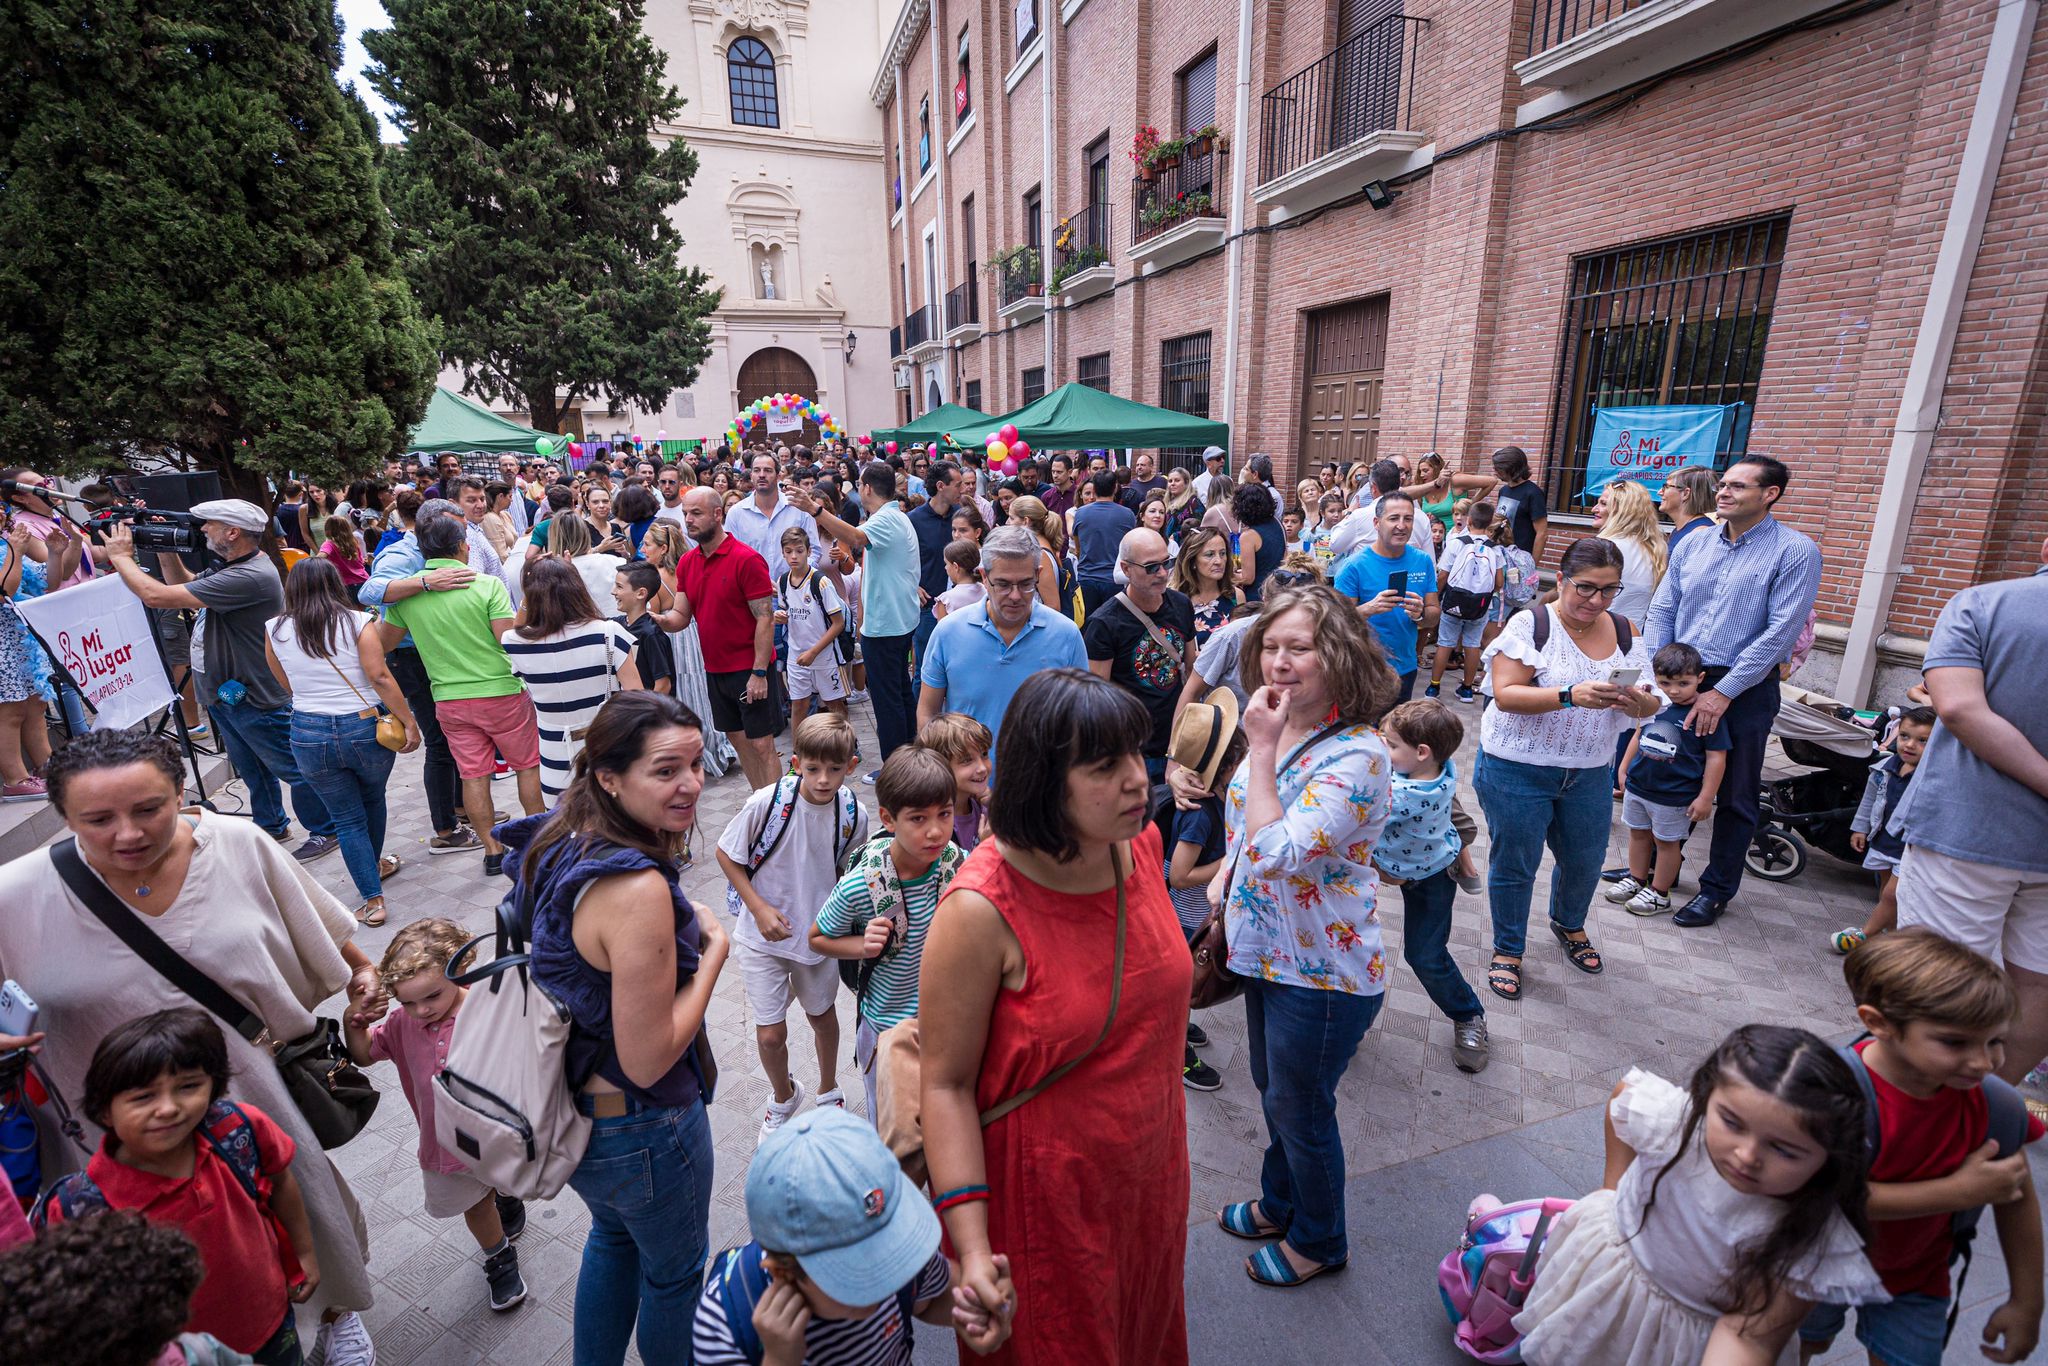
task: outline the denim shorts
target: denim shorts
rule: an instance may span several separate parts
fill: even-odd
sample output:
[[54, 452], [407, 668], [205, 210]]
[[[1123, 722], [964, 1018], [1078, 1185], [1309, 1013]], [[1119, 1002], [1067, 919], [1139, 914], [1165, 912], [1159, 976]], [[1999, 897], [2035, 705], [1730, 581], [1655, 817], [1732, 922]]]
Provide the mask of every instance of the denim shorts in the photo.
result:
[[[1860, 1344], [1889, 1366], [1942, 1366], [1949, 1299], [1908, 1292], [1894, 1297], [1890, 1302], [1854, 1305], [1857, 1320], [1855, 1335]], [[1851, 1306], [1821, 1304], [1811, 1310], [1798, 1331], [1803, 1343], [1829, 1344], [1845, 1325]]]
[[1686, 805], [1669, 805], [1651, 801], [1632, 791], [1625, 791], [1622, 813], [1624, 823], [1629, 830], [1649, 830], [1657, 841], [1669, 843], [1683, 843], [1690, 833], [1691, 823]]
[[1491, 617], [1491, 608], [1488, 614], [1479, 618], [1467, 620], [1445, 613], [1440, 615], [1436, 635], [1436, 644], [1442, 648], [1456, 648], [1477, 647], [1481, 645], [1485, 629]]

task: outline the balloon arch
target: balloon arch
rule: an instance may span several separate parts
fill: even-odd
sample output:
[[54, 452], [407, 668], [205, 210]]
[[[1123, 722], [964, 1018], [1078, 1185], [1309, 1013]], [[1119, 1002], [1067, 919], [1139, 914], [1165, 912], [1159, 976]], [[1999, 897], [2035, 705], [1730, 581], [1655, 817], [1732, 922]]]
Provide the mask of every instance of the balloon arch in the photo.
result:
[[843, 441], [846, 437], [845, 429], [813, 400], [798, 394], [776, 393], [756, 400], [745, 408], [728, 428], [725, 434], [726, 443], [737, 452], [745, 439], [757, 426], [765, 435], [770, 415], [787, 415], [815, 422], [824, 437]]

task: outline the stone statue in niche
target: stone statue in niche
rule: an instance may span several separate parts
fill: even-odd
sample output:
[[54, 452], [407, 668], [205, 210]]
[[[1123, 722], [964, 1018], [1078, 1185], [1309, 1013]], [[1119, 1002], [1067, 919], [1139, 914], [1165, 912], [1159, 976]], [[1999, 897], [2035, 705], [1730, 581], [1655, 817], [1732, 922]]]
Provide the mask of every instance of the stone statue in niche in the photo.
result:
[[761, 281], [761, 299], [772, 301], [777, 299], [777, 291], [775, 286], [772, 262], [764, 257], [760, 264], [759, 270]]

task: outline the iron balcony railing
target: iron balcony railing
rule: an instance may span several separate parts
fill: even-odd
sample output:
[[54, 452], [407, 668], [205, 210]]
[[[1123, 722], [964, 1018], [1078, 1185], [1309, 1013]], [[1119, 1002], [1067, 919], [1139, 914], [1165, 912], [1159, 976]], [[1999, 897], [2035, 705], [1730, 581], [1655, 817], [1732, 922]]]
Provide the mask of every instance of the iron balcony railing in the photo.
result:
[[1133, 244], [1144, 242], [1191, 218], [1226, 215], [1225, 201], [1228, 192], [1227, 153], [1214, 145], [1200, 156], [1184, 152], [1174, 163], [1158, 167], [1151, 180], [1141, 174], [1133, 179]]
[[977, 266], [971, 262], [967, 266], [967, 277], [965, 282], [947, 293], [945, 300], [945, 324], [947, 333], [966, 325], [980, 323], [978, 296]]
[[891, 327], [889, 335], [890, 354], [892, 358], [902, 356], [905, 349], [903, 345], [903, 330], [901, 325]]
[[1056, 258], [1052, 281], [1055, 292], [1068, 276], [1110, 262], [1111, 230], [1111, 206], [1106, 203], [1092, 203], [1065, 219], [1055, 237]]
[[1373, 23], [1310, 66], [1284, 80], [1261, 98], [1260, 184], [1266, 184], [1328, 154], [1343, 149], [1381, 130], [1412, 129], [1417, 44], [1429, 20], [1392, 13]]
[[906, 352], [934, 339], [934, 307], [928, 304], [910, 312], [903, 323], [903, 344]]
[[1642, 6], [1650, 0], [1534, 0], [1527, 55], [1534, 55], [1559, 45]]
[[1000, 301], [999, 307], [1007, 307], [1018, 300], [1036, 293], [1042, 293], [1042, 279], [1040, 259], [1041, 248], [1034, 248], [1027, 260], [1014, 263], [1000, 272], [998, 281]]

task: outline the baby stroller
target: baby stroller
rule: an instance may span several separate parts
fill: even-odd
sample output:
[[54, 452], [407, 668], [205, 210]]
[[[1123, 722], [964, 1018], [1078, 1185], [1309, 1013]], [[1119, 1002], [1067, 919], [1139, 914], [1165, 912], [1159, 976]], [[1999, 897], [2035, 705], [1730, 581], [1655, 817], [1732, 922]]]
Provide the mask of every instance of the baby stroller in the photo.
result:
[[1769, 881], [1786, 881], [1798, 876], [1807, 866], [1809, 844], [1851, 864], [1860, 865], [1862, 857], [1850, 844], [1851, 823], [1860, 802], [1869, 770], [1877, 755], [1877, 727], [1883, 723], [1883, 713], [1861, 713], [1823, 695], [1783, 685], [1784, 702], [1772, 729], [1788, 759], [1808, 771], [1763, 782], [1758, 825], [1744, 862], [1748, 871]]

